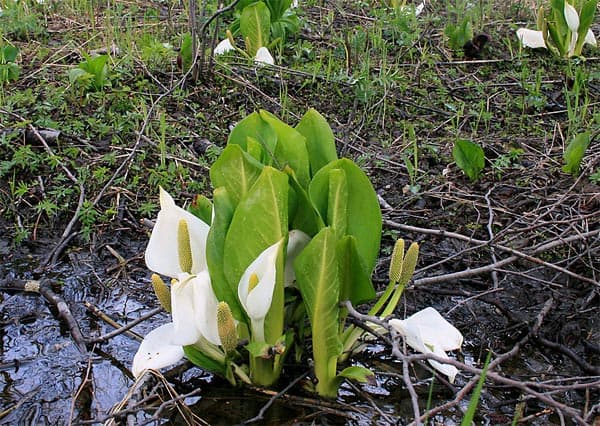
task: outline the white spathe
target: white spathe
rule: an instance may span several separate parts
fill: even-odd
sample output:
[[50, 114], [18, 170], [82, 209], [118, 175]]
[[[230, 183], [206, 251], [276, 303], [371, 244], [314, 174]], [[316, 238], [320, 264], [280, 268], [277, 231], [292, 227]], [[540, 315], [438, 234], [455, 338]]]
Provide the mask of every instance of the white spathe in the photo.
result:
[[[276, 280], [276, 264], [277, 258], [283, 239], [264, 250], [246, 269], [241, 278], [238, 287], [238, 297], [244, 309], [250, 318], [251, 322], [254, 341], [264, 341], [264, 320], [271, 306]], [[259, 282], [250, 290], [250, 283], [255, 277]]]
[[572, 32], [577, 33], [580, 23], [579, 15], [576, 9], [566, 1], [564, 3], [564, 17], [568, 27]]
[[184, 273], [180, 274], [179, 279], [172, 283], [171, 295], [172, 315], [175, 335], [172, 341], [183, 346], [196, 343], [202, 336], [215, 345], [221, 345], [218, 333], [217, 318], [217, 309], [218, 301], [211, 286], [210, 277], [207, 271], [203, 271], [196, 275], [191, 275]]
[[260, 63], [268, 64], [270, 65], [274, 65], [274, 59], [271, 54], [267, 48], [263, 46], [258, 49], [255, 56], [254, 61]]
[[204, 271], [195, 278], [194, 293], [194, 321], [203, 337], [211, 343], [215, 345], [221, 346], [221, 341], [219, 336], [217, 318], [218, 300], [212, 288], [210, 278], [208, 271]]
[[[462, 334], [451, 324], [440, 315], [438, 311], [431, 307], [428, 307], [416, 313], [404, 320], [393, 319], [388, 322], [394, 329], [406, 339], [406, 343], [415, 350], [425, 354], [432, 353], [444, 359], [449, 359], [446, 351], [458, 349], [462, 346], [463, 340]], [[453, 383], [458, 372], [457, 368], [451, 365], [445, 364], [432, 360], [428, 360], [431, 365], [437, 370], [448, 376], [450, 382]]]
[[591, 29], [588, 29], [588, 30], [585, 37], [584, 42], [595, 47], [597, 46], [597, 41], [595, 36]]
[[216, 55], [220, 55], [226, 53], [235, 49], [228, 37], [224, 39], [224, 40], [220, 41], [214, 49], [213, 54]]
[[133, 359], [132, 372], [135, 378], [139, 377], [144, 370], [149, 369], [157, 370], [161, 368], [169, 366], [181, 360], [184, 356], [183, 346], [172, 343], [172, 339], [175, 334], [174, 323], [168, 323], [153, 330], [146, 335]]
[[300, 230], [291, 230], [289, 233], [286, 254], [286, 260], [284, 276], [284, 283], [287, 288], [294, 284], [296, 278], [293, 263], [300, 252], [304, 249], [311, 239], [309, 235]]
[[[207, 269], [206, 256], [206, 241], [209, 230], [209, 226], [200, 219], [189, 212], [177, 206], [171, 196], [161, 187], [160, 192], [160, 210], [145, 253], [145, 261], [149, 269], [157, 273], [173, 278], [177, 278], [181, 272], [188, 272], [195, 274]], [[182, 219], [186, 221], [189, 233], [192, 256], [192, 266], [191, 271], [182, 271], [179, 260], [178, 233], [179, 223]]]
[[531, 48], [546, 48], [546, 46], [542, 32], [543, 31], [532, 30], [524, 28], [519, 28], [517, 31], [517, 35], [523, 46]]
[[204, 270], [197, 275], [181, 273], [178, 280], [173, 280], [171, 288], [172, 322], [161, 326], [152, 331], [145, 336], [133, 360], [132, 371], [136, 377], [145, 369], [157, 369], [171, 365], [181, 359], [184, 355], [183, 346], [195, 344], [204, 338], [212, 344], [220, 346], [221, 342], [218, 334], [217, 315], [218, 301], [212, 289], [208, 272]]

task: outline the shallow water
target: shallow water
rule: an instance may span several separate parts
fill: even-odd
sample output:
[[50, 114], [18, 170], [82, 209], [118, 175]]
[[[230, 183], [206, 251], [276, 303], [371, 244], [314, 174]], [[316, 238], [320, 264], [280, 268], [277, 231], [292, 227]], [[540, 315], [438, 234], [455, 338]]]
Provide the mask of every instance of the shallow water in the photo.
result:
[[[0, 292], [1, 317], [0, 404], [0, 424], [66, 424], [105, 419], [111, 408], [124, 399], [134, 382], [129, 370], [131, 361], [139, 343], [132, 337], [122, 334], [96, 346], [92, 353], [80, 354], [67, 331], [55, 317], [43, 298], [36, 294]], [[384, 345], [373, 343], [355, 361], [377, 372], [376, 384], [359, 386], [344, 384], [336, 401], [319, 401], [303, 390], [302, 381], [290, 391], [291, 397], [278, 399], [266, 413], [260, 424], [350, 424], [355, 425], [386, 424], [403, 424], [413, 416], [410, 399], [401, 379], [401, 364], [390, 358], [389, 351]], [[91, 302], [113, 319], [123, 324], [137, 318], [157, 305], [145, 270], [130, 268], [129, 275], [105, 274], [106, 262], [78, 252], [69, 265], [64, 265], [52, 275], [58, 285], [54, 290], [65, 299], [85, 336], [95, 336], [112, 331], [111, 327], [86, 310], [84, 303]], [[251, 389], [232, 388], [227, 382], [195, 368], [166, 375], [181, 395], [200, 388], [199, 393], [185, 400], [186, 404], [198, 417], [211, 424], [238, 424], [255, 417], [271, 396]], [[488, 391], [481, 401], [480, 412], [485, 414], [480, 420], [481, 424], [509, 423], [519, 394], [497, 386]], [[526, 378], [544, 373], [549, 361], [546, 356], [530, 348], [528, 354], [503, 365], [503, 372]], [[467, 364], [479, 364], [487, 343], [482, 340], [466, 341], [459, 357]], [[419, 379], [414, 383], [424, 410], [432, 383], [430, 372], [417, 366], [413, 371]], [[135, 422], [155, 424], [166, 423], [184, 423], [177, 410], [163, 411], [161, 420], [153, 419], [151, 411], [136, 413]], [[30, 278], [35, 265], [22, 262], [0, 266], [0, 277], [12, 272], [22, 278]], [[446, 425], [459, 424], [467, 403], [467, 399], [456, 409], [449, 410], [431, 421]], [[436, 406], [452, 398], [452, 392], [442, 384], [434, 383], [431, 406]], [[142, 336], [156, 326], [169, 320], [167, 314], [160, 314], [135, 327], [134, 331]], [[284, 386], [303, 372], [290, 365], [279, 386]], [[459, 375], [456, 384], [460, 386], [467, 378]], [[548, 424], [547, 416], [537, 424]], [[498, 403], [507, 400], [516, 401], [508, 404]]]

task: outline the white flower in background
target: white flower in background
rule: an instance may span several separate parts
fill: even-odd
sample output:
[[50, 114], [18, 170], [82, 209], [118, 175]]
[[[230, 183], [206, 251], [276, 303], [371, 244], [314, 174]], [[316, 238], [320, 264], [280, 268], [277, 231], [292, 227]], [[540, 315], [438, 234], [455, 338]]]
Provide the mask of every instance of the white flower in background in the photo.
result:
[[[571, 38], [569, 41], [569, 47], [567, 53], [569, 57], [575, 54], [574, 50], [577, 44], [579, 27], [580, 25], [580, 18], [578, 13], [574, 6], [565, 1], [564, 4], [563, 14], [568, 27], [571, 32]], [[517, 36], [524, 47], [533, 48], [547, 48], [542, 31], [532, 30], [524, 28], [519, 28], [517, 31]], [[596, 38], [590, 27], [586, 33], [584, 43], [594, 46], [597, 46]]]
[[307, 234], [300, 230], [291, 230], [289, 233], [286, 254], [286, 260], [284, 276], [284, 283], [287, 288], [293, 285], [296, 279], [293, 264], [298, 254], [304, 249], [311, 239]]
[[546, 46], [543, 35], [541, 31], [527, 29], [525, 28], [521, 28], [517, 30], [517, 36], [521, 42], [523, 46], [531, 48], [546, 48]]
[[258, 49], [255, 56], [254, 61], [258, 63], [262, 63], [272, 65], [274, 65], [274, 60], [272, 56], [267, 48], [263, 46]]
[[[189, 212], [177, 206], [172, 198], [164, 189], [160, 188], [160, 210], [145, 253], [145, 261], [149, 269], [157, 273], [173, 278], [178, 278], [180, 274], [184, 272], [196, 274], [207, 269], [206, 256], [206, 242], [209, 226], [200, 219]], [[179, 234], [180, 224], [182, 220], [186, 222], [189, 239], [189, 244], [191, 251], [191, 270], [182, 270], [180, 255]]]
[[133, 360], [132, 373], [137, 377], [144, 369], [157, 369], [169, 366], [180, 360], [184, 355], [183, 346], [195, 344], [204, 339], [215, 345], [221, 346], [217, 323], [217, 311], [218, 301], [212, 289], [208, 272], [203, 271], [197, 275], [180, 274], [180, 280], [173, 280], [171, 291], [172, 322], [159, 327], [145, 336]]
[[298, 0], [293, 0], [290, 6], [290, 8], [297, 8], [298, 6]]
[[254, 341], [264, 342], [264, 321], [272, 302], [273, 294], [276, 282], [276, 261], [283, 239], [266, 249], [247, 267], [240, 280], [238, 287], [238, 297], [245, 311], [251, 319], [252, 335]]
[[[388, 322], [396, 331], [406, 339], [406, 343], [415, 350], [425, 354], [432, 353], [442, 358], [449, 359], [446, 351], [454, 350], [460, 348], [463, 342], [463, 337], [460, 332], [440, 315], [438, 311], [431, 307], [429, 307], [416, 313], [404, 320], [393, 319]], [[436, 369], [447, 376], [452, 384], [458, 371], [457, 368], [451, 365], [445, 364], [432, 360], [427, 360]]]
[[214, 55], [220, 55], [226, 53], [235, 49], [233, 45], [231, 43], [229, 39], [230, 38], [225, 38], [225, 39], [218, 43], [213, 52]]
[[415, 9], [415, 16], [417, 17], [423, 12], [425, 5], [425, 4], [426, 3], [422, 2], [416, 6]]

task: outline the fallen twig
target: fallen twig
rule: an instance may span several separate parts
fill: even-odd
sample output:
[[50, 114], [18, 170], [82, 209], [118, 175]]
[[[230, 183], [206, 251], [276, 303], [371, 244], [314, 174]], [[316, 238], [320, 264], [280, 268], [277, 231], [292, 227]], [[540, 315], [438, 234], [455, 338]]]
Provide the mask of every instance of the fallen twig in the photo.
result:
[[87, 349], [85, 344], [86, 340], [83, 335], [76, 320], [73, 316], [69, 307], [62, 297], [55, 293], [52, 289], [48, 280], [31, 280], [11, 279], [7, 278], [0, 281], [0, 287], [6, 290], [21, 291], [37, 293], [43, 296], [58, 312], [58, 317], [62, 319], [66, 324], [77, 348], [83, 353], [87, 353]]

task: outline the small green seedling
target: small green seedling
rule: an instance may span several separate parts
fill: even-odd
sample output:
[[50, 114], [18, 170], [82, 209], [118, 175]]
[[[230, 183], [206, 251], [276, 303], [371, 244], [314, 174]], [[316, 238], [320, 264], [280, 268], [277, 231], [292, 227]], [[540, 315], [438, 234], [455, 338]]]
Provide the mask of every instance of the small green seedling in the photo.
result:
[[468, 176], [471, 181], [476, 181], [479, 177], [480, 173], [483, 169], [485, 164], [485, 158], [483, 150], [479, 145], [468, 140], [458, 139], [455, 144], [453, 151], [453, 156], [458, 167]]
[[84, 59], [76, 68], [69, 70], [69, 79], [72, 84], [77, 85], [85, 91], [100, 91], [110, 84], [108, 76], [109, 72], [108, 59], [108, 55], [100, 55], [91, 57], [83, 53]]
[[448, 24], [445, 29], [445, 34], [448, 38], [449, 43], [449, 47], [454, 50], [458, 50], [462, 48], [467, 42], [473, 39], [473, 30], [470, 17], [465, 17], [462, 21], [456, 24]]
[[575, 176], [579, 175], [580, 171], [580, 165], [586, 150], [591, 142], [590, 133], [588, 132], [577, 134], [574, 138], [568, 145], [563, 154], [564, 165], [562, 169], [565, 172]]

